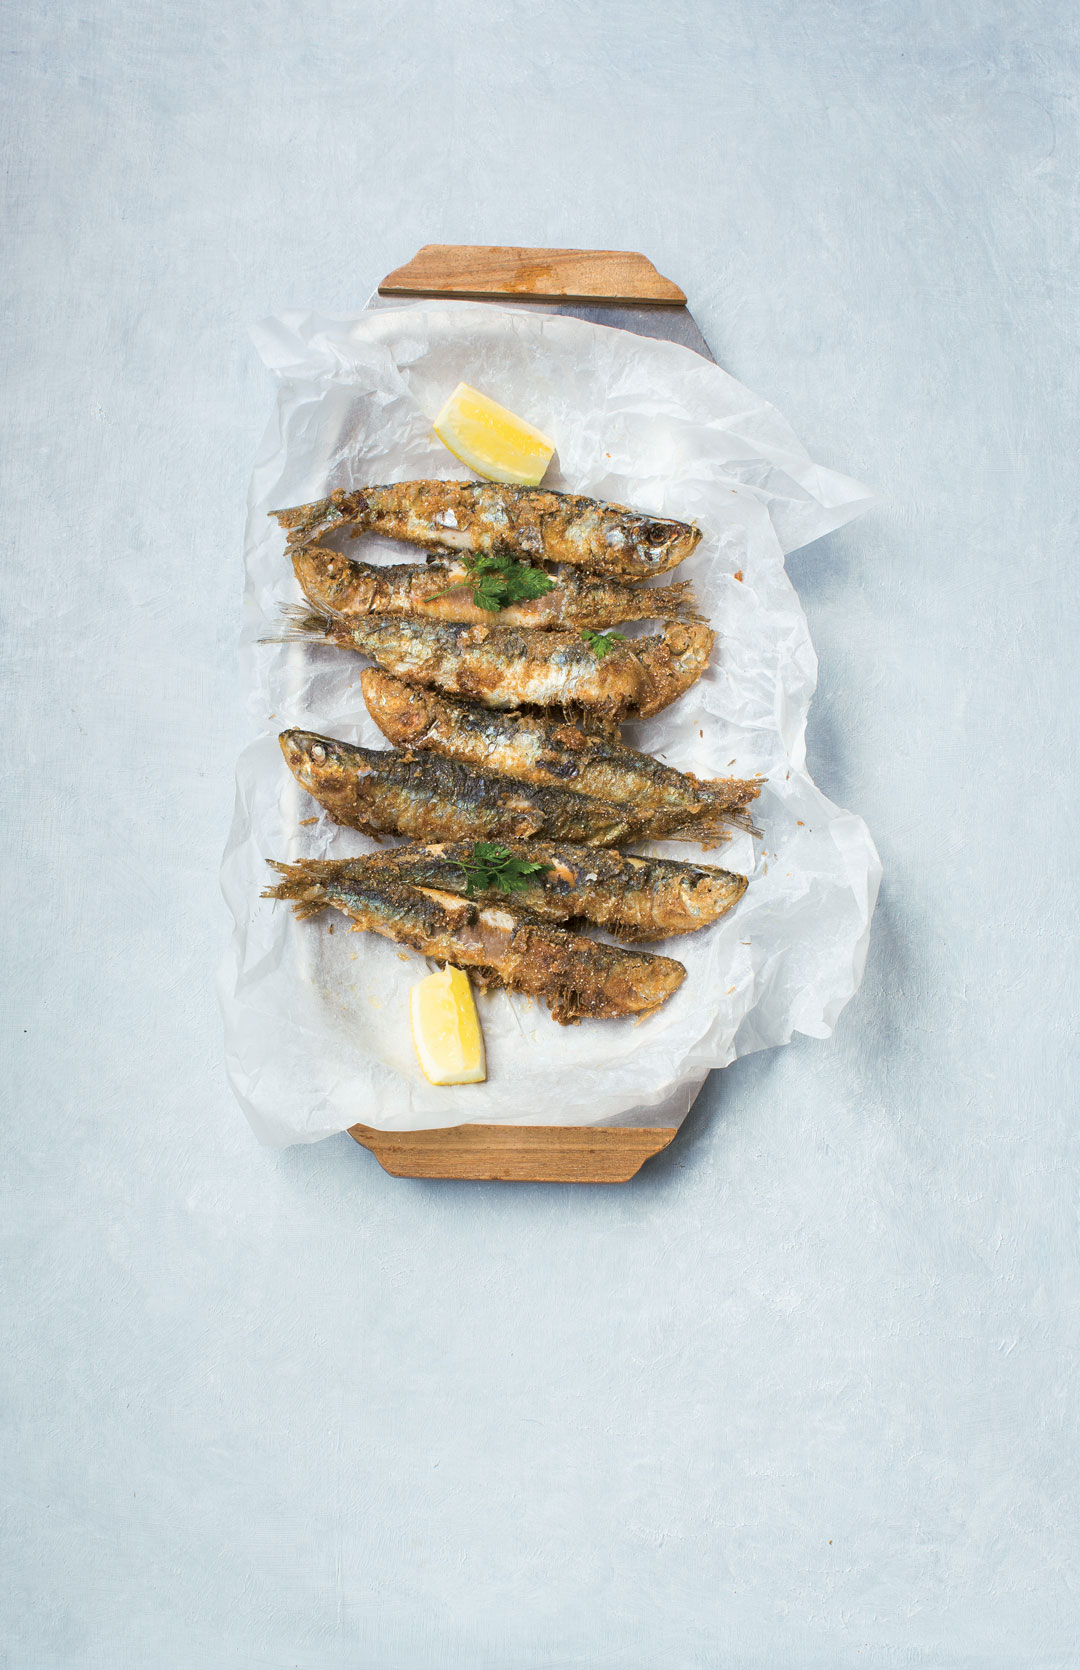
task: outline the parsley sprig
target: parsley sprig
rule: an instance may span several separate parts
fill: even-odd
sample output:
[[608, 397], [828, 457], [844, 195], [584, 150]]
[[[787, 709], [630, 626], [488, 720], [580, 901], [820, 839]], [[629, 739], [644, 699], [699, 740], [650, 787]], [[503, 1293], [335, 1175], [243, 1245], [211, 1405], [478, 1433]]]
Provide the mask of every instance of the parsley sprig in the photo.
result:
[[582, 638], [593, 652], [597, 659], [601, 659], [614, 648], [617, 641], [625, 640], [626, 635], [616, 631], [598, 632], [588, 629], [583, 629], [581, 633]]
[[555, 585], [555, 581], [543, 570], [517, 561], [511, 554], [493, 553], [466, 554], [463, 559], [473, 591], [473, 601], [476, 606], [490, 612], [496, 612], [512, 604], [545, 596]]
[[515, 858], [506, 846], [498, 843], [478, 842], [474, 844], [471, 859], [460, 863], [466, 880], [466, 892], [470, 896], [477, 892], [495, 889], [508, 893], [520, 892], [528, 887], [528, 877], [547, 868], [544, 863]]

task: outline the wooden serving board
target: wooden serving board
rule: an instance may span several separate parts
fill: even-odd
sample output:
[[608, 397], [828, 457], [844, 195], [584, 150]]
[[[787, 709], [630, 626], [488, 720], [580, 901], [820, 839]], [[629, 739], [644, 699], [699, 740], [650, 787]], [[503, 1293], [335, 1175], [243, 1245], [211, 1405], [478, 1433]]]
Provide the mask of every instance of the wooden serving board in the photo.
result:
[[523, 297], [536, 301], [683, 306], [687, 298], [680, 288], [659, 273], [648, 259], [637, 252], [430, 244], [423, 246], [409, 262], [385, 277], [377, 289], [382, 297], [438, 296], [468, 299]]
[[373, 1153], [385, 1171], [399, 1177], [578, 1183], [616, 1183], [630, 1180], [645, 1161], [667, 1146], [677, 1133], [674, 1127], [640, 1128], [468, 1125], [425, 1131], [385, 1132], [361, 1124], [350, 1128], [349, 1135]]
[[[678, 1127], [593, 1127], [466, 1125], [426, 1131], [385, 1132], [358, 1123], [348, 1133], [373, 1153], [386, 1172], [396, 1177], [579, 1183], [616, 1183], [630, 1180], [645, 1162], [672, 1142]], [[677, 308], [686, 306], [685, 294], [636, 252], [429, 244], [380, 283], [377, 293], [384, 298], [424, 296], [482, 300], [503, 299]]]

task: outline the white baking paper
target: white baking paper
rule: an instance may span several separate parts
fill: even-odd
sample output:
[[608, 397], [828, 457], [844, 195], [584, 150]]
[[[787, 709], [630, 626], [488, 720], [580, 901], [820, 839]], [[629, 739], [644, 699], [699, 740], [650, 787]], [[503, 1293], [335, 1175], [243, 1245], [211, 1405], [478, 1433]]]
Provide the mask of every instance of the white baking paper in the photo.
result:
[[[819, 793], [805, 770], [804, 731], [817, 668], [804, 614], [784, 569], [783, 553], [845, 523], [873, 501], [859, 484], [813, 463], [777, 411], [687, 348], [555, 315], [472, 304], [421, 304], [341, 319], [291, 311], [257, 328], [258, 351], [280, 380], [278, 402], [253, 474], [247, 531], [243, 659], [253, 717], [263, 730], [239, 760], [237, 806], [223, 865], [223, 889], [236, 925], [220, 980], [230, 1081], [259, 1138], [273, 1146], [318, 1139], [356, 1123], [397, 1130], [467, 1123], [677, 1124], [709, 1070], [752, 1050], [789, 1041], [794, 1031], [825, 1039], [862, 976], [881, 867], [866, 825]], [[705, 537], [678, 574], [691, 580], [719, 638], [710, 671], [688, 694], [655, 719], [625, 729], [626, 740], [696, 774], [767, 778], [753, 813], [764, 839], [743, 835], [711, 852], [667, 842], [653, 850], [714, 861], [752, 877], [737, 909], [710, 929], [655, 946], [686, 964], [687, 981], [659, 1013], [643, 1021], [595, 1021], [561, 1028], [536, 1001], [499, 992], [478, 995], [490, 1071], [485, 1085], [433, 1088], [421, 1074], [408, 1033], [408, 986], [435, 966], [372, 935], [354, 933], [336, 912], [298, 924], [288, 907], [261, 900], [269, 860], [369, 851], [367, 838], [332, 825], [286, 769], [276, 740], [292, 724], [378, 747], [386, 743], [367, 715], [358, 685], [363, 659], [331, 648], [263, 641], [281, 630], [281, 606], [300, 600], [280, 530], [267, 513], [344, 487], [429, 476], [472, 479], [433, 435], [431, 421], [451, 389], [464, 379], [522, 414], [557, 441], [546, 484], [699, 523]], [[408, 549], [372, 538], [348, 548], [370, 561], [409, 559]]]

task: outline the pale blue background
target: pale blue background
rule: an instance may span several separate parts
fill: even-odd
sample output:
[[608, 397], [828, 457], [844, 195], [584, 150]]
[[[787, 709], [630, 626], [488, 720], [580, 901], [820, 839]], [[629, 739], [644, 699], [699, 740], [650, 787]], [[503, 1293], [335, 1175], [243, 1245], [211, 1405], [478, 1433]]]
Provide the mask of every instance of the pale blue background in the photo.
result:
[[[619, 1670], [874, 1666], [1063, 1668], [1077, 1663], [1076, 1164], [1077, 121], [1079, 32], [1073, 4], [744, 0], [316, 4], [15, 1], [4, 9], [5, 486], [4, 1183], [7, 1543], [0, 1564], [6, 1665], [121, 1670]], [[277, 1155], [257, 1148], [225, 1087], [212, 978], [226, 931], [215, 880], [245, 723], [235, 661], [244, 489], [272, 391], [244, 335], [248, 321], [289, 303], [348, 310], [423, 240], [637, 246], [684, 286], [722, 364], [780, 406], [816, 456], [878, 487], [883, 508], [791, 560], [822, 661], [809, 761], [826, 792], [867, 817], [886, 866], [867, 977], [833, 1039], [751, 1058], [713, 1081], [676, 1145], [633, 1185], [615, 1190], [395, 1183], [346, 1138]]]

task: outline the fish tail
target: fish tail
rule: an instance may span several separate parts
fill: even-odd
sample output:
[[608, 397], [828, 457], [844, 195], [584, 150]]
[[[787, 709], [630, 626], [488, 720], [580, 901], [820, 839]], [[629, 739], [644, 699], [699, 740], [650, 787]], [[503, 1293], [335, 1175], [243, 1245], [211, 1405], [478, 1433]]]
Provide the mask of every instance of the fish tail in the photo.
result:
[[760, 795], [764, 779], [749, 780], [731, 779], [701, 779], [693, 776], [695, 789], [711, 804], [723, 812], [739, 812]]
[[726, 821], [732, 825], [743, 830], [757, 839], [763, 839], [763, 831], [755, 825], [748, 811], [744, 809], [733, 809], [725, 814]]
[[684, 580], [671, 585], [647, 591], [646, 595], [655, 606], [653, 618], [665, 620], [703, 621], [706, 617], [699, 611], [692, 581]]
[[280, 618], [284, 630], [258, 639], [259, 643], [274, 644], [300, 641], [312, 643], [323, 643], [332, 637], [335, 624], [330, 616], [322, 615], [312, 610], [308, 604], [288, 604], [280, 606]]
[[276, 871], [285, 879], [263, 891], [261, 897], [292, 902], [297, 917], [302, 920], [317, 914], [330, 904], [324, 882], [319, 878], [315, 864], [304, 862], [290, 864], [269, 860], [270, 867]]
[[762, 838], [762, 832], [755, 825], [746, 811], [738, 807], [712, 809], [695, 815], [665, 835], [669, 839], [695, 840], [704, 846], [719, 845], [731, 840], [733, 830], [741, 830], [758, 839]]
[[732, 838], [731, 828], [725, 827], [727, 820], [710, 816], [708, 817], [691, 817], [686, 822], [664, 830], [661, 839], [670, 840], [692, 841], [707, 849], [724, 844]]

